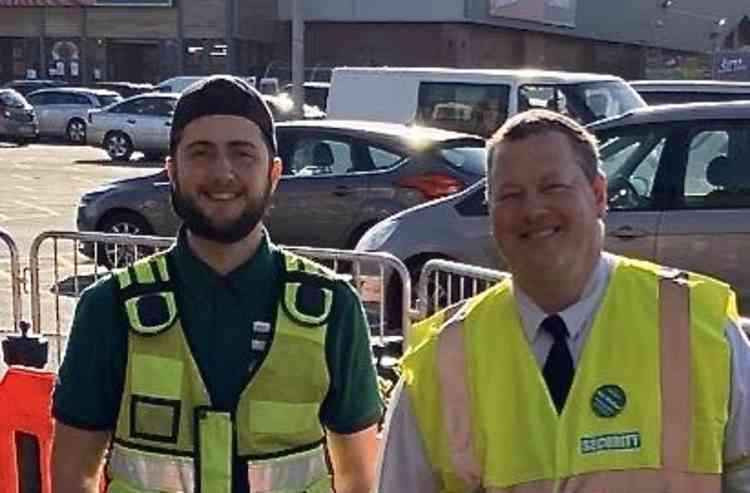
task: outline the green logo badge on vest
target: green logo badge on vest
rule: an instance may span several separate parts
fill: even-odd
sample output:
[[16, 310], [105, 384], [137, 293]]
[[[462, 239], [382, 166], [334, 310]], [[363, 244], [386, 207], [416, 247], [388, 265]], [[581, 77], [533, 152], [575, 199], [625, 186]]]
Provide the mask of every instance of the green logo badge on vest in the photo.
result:
[[620, 414], [625, 407], [627, 401], [625, 392], [622, 388], [616, 385], [605, 385], [598, 388], [594, 393], [591, 400], [591, 407], [593, 411], [598, 417], [605, 418], [611, 418]]

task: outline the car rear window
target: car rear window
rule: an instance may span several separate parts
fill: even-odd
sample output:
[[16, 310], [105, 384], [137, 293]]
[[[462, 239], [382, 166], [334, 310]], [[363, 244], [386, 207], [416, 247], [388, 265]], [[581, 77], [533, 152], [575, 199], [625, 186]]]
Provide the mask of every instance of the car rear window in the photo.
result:
[[486, 149], [482, 146], [456, 146], [458, 147], [441, 148], [438, 152], [451, 166], [462, 171], [475, 175], [484, 176], [486, 172]]

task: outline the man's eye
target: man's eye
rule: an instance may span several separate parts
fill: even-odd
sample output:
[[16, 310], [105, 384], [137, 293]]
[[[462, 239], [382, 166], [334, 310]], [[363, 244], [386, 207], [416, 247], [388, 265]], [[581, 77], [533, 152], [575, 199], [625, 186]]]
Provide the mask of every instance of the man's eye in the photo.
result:
[[565, 184], [554, 183], [556, 184], [552, 184], [546, 185], [543, 189], [543, 191], [548, 192], [557, 192], [565, 190], [567, 188]]
[[498, 200], [501, 201], [506, 201], [516, 199], [521, 196], [519, 192], [510, 192], [508, 193], [503, 193], [499, 195]]

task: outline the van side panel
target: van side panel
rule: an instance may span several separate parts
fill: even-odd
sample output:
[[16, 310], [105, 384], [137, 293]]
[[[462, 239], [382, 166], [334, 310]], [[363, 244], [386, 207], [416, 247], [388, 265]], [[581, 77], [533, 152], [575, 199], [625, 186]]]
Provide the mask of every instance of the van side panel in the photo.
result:
[[349, 119], [394, 122], [399, 123], [411, 123], [415, 116], [417, 106], [418, 76], [409, 74], [348, 73], [334, 70], [328, 100], [327, 115], [329, 119]]

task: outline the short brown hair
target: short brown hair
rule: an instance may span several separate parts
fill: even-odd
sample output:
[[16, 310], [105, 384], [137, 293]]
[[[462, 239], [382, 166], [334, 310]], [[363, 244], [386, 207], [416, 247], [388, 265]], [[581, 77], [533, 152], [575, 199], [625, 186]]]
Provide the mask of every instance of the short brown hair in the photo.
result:
[[592, 183], [596, 176], [600, 174], [598, 142], [595, 136], [574, 120], [561, 114], [552, 111], [541, 109], [534, 109], [516, 115], [505, 122], [492, 136], [486, 144], [488, 150], [487, 154], [486, 173], [489, 178], [498, 144], [508, 141], [518, 141], [532, 136], [554, 131], [559, 132], [566, 136], [578, 158], [579, 164], [588, 180]]

